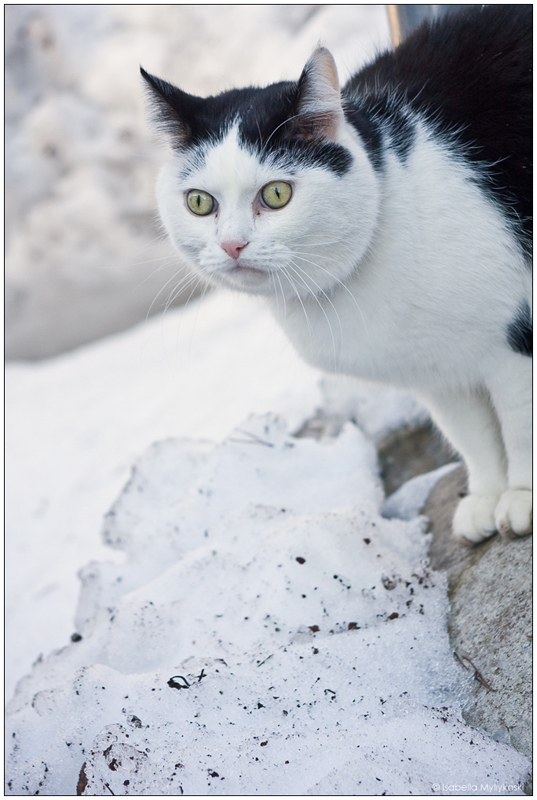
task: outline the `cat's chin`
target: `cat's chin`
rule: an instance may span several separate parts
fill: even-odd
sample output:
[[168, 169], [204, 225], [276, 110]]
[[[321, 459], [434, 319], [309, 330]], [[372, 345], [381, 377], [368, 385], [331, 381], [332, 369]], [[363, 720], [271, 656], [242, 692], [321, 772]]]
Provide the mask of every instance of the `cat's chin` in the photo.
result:
[[247, 266], [237, 265], [219, 273], [214, 278], [227, 287], [254, 294], [272, 294], [274, 290], [270, 272]]

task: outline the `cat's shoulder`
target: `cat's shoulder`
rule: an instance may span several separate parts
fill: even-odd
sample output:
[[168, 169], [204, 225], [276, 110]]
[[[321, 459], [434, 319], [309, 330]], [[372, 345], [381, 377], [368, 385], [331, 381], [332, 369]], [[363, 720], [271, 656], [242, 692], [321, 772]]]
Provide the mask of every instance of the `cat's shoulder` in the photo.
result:
[[403, 160], [413, 148], [416, 118], [423, 120], [444, 145], [469, 165], [484, 190], [514, 222], [523, 245], [527, 248], [531, 234], [532, 200], [532, 24], [533, 10], [531, 5], [509, 5], [472, 6], [424, 24], [395, 49], [382, 53], [349, 80], [343, 90], [348, 118], [363, 136], [368, 134], [364, 119], [377, 125], [376, 157], [379, 164], [380, 129], [390, 133], [392, 146]]

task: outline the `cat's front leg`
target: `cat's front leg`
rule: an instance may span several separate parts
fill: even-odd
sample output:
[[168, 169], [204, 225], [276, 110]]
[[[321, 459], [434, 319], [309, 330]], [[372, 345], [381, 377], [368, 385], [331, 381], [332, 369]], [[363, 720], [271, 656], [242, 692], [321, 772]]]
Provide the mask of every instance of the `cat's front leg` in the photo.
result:
[[515, 538], [532, 532], [532, 358], [516, 353], [511, 353], [502, 362], [501, 368], [494, 370], [488, 381], [489, 390], [501, 425], [502, 434], [508, 465], [507, 472], [508, 482], [506, 491], [502, 494], [495, 512], [496, 526], [501, 533], [509, 538]]
[[468, 473], [469, 494], [460, 501], [454, 516], [452, 526], [454, 535], [472, 543], [478, 543], [491, 536], [497, 531], [495, 512], [507, 486], [506, 460], [499, 423], [488, 396], [484, 391], [467, 392], [439, 389], [422, 397], [434, 420], [452, 445], [464, 458]]

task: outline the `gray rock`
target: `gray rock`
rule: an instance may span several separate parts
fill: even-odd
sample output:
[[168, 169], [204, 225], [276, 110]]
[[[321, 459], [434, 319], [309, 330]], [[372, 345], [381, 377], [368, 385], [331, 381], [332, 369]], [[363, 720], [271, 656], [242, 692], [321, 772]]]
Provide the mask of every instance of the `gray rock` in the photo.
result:
[[454, 539], [451, 533], [451, 520], [460, 495], [466, 491], [465, 469], [461, 467], [442, 478], [434, 488], [422, 512], [429, 517], [433, 540], [429, 552], [432, 568], [447, 571], [451, 610], [448, 621], [450, 638], [454, 651], [467, 669], [473, 669], [476, 677], [472, 691], [472, 697], [464, 712], [464, 717], [469, 724], [487, 731], [498, 741], [508, 742], [531, 759], [532, 749], [532, 586], [532, 538], [528, 537], [511, 541], [497, 535], [476, 546], [464, 545]]
[[378, 444], [379, 460], [381, 475], [387, 496], [391, 495], [405, 482], [419, 475], [427, 473], [455, 460], [453, 452], [445, 442], [438, 431], [430, 422], [423, 425], [407, 427], [391, 432]]

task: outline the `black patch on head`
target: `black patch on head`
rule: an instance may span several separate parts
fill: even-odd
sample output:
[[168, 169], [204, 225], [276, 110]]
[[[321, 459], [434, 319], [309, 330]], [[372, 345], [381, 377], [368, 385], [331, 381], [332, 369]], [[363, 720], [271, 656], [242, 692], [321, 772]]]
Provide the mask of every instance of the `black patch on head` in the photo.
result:
[[274, 142], [270, 141], [265, 145], [252, 142], [245, 137], [241, 128], [241, 138], [244, 144], [255, 151], [261, 162], [270, 161], [276, 164], [282, 169], [292, 173], [298, 167], [319, 167], [329, 169], [341, 178], [349, 169], [352, 163], [352, 156], [346, 148], [334, 142], [322, 142], [318, 143], [298, 140], [285, 142]]
[[514, 351], [527, 356], [532, 356], [532, 317], [530, 308], [528, 303], [525, 300], [519, 307], [517, 315], [512, 323], [510, 323], [507, 329], [507, 340], [510, 346]]
[[173, 85], [149, 74], [141, 68], [141, 73], [150, 89], [154, 107], [154, 122], [170, 136], [173, 145], [176, 149], [183, 150], [197, 148], [204, 144], [213, 144], [223, 139], [233, 123], [237, 113], [237, 103], [243, 91], [235, 89], [213, 97], [201, 98], [184, 92]]
[[349, 81], [343, 91], [346, 103], [372, 119], [390, 134], [396, 131], [397, 146], [403, 157], [410, 149], [409, 128], [402, 122], [401, 111], [409, 107], [428, 122], [445, 143], [471, 166], [482, 190], [501, 208], [504, 215], [512, 221], [514, 231], [525, 251], [530, 247], [532, 225], [532, 5], [505, 5], [472, 6], [423, 25], [394, 50], [382, 54]]
[[156, 108], [155, 121], [170, 135], [175, 148], [182, 150], [198, 149], [205, 144], [210, 145], [222, 140], [234, 124], [239, 122], [239, 139], [262, 160], [272, 160], [289, 170], [301, 166], [309, 166], [327, 168], [340, 177], [348, 171], [352, 163], [352, 157], [349, 151], [339, 144], [316, 137], [298, 115], [298, 83], [287, 81], [274, 84], [264, 88], [252, 87], [227, 91], [215, 96], [200, 98], [185, 93], [168, 83], [149, 75], [142, 69], [142, 74], [153, 92]]
[[[341, 177], [349, 170], [352, 163], [352, 157], [349, 151], [337, 143], [315, 138], [310, 138], [299, 123], [295, 124], [297, 108], [297, 84], [292, 82], [282, 82], [263, 88], [249, 88], [237, 90], [234, 118], [239, 120], [239, 137], [243, 144], [255, 153], [261, 161], [274, 160], [284, 169], [292, 170], [298, 166], [325, 167]], [[228, 92], [221, 96], [230, 96]]]

